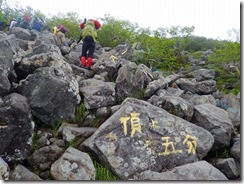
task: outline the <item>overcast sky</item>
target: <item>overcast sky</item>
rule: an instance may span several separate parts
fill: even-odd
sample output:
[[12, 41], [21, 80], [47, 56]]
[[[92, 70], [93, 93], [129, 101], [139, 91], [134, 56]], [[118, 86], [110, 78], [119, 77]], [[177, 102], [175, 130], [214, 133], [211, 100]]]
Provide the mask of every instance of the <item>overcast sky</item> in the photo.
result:
[[149, 27], [153, 30], [159, 27], [168, 28], [172, 26], [195, 26], [194, 35], [207, 37], [208, 38], [214, 38], [227, 39], [228, 37], [227, 31], [233, 28], [240, 30], [240, 7], [241, 1], [237, 0], [89, 0], [33, 0], [15, 0], [24, 6], [30, 6], [34, 9], [42, 12], [47, 15], [50, 14], [54, 15], [60, 12], [75, 12], [79, 14], [81, 19], [85, 18], [95, 18], [104, 17], [105, 14], [109, 14], [116, 18], [138, 23], [140, 27]]

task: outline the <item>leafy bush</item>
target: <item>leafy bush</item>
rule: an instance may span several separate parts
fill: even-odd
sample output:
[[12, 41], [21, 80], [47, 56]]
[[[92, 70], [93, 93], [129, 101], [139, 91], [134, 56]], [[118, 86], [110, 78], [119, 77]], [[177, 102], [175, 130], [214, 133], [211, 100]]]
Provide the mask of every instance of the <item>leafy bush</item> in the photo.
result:
[[216, 49], [214, 52], [214, 54], [210, 55], [209, 60], [211, 62], [220, 62], [224, 63], [233, 62], [235, 63], [240, 61], [240, 43], [236, 42], [227, 42], [223, 45], [225, 46], [221, 49]]
[[214, 53], [210, 55], [208, 59], [211, 64], [211, 65], [215, 70], [219, 71], [219, 76], [220, 77], [216, 78], [217, 84], [217, 88], [225, 93], [232, 93], [236, 95], [240, 92], [240, 76], [241, 78], [240, 71], [240, 43], [236, 42], [226, 42], [223, 47], [222, 49], [216, 49]]
[[133, 37], [135, 33], [134, 30], [136, 29], [137, 25], [125, 20], [118, 20], [113, 17], [109, 15], [105, 15], [105, 17], [101, 19], [103, 23], [103, 24], [98, 32], [98, 41], [101, 45], [102, 46], [111, 47], [113, 48], [118, 45], [126, 42], [131, 43], [133, 42]]

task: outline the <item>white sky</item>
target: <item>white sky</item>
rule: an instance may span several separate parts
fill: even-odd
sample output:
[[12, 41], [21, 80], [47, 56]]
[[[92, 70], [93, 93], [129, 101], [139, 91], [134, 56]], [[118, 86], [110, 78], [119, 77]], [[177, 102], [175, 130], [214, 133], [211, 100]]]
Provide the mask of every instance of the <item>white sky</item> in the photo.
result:
[[88, 18], [95, 18], [104, 17], [105, 14], [109, 14], [114, 17], [120, 19], [138, 23], [140, 27], [149, 27], [153, 30], [159, 27], [168, 28], [172, 26], [195, 26], [194, 35], [217, 39], [227, 39], [228, 37], [227, 31], [233, 28], [240, 30], [240, 7], [241, 1], [237, 0], [85, 0], [87, 1], [81, 0], [16, 0], [22, 5], [30, 6], [34, 9], [42, 12], [47, 15], [50, 14], [54, 15], [60, 12], [75, 12], [79, 14], [81, 19]]

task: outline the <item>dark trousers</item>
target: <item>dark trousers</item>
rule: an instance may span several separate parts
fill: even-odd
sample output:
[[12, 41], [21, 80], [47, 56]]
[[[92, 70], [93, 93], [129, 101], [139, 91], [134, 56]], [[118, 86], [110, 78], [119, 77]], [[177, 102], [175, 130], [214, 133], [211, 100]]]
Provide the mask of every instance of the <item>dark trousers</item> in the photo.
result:
[[83, 56], [87, 59], [89, 57], [91, 57], [92, 59], [93, 55], [93, 54], [95, 50], [95, 43], [92, 37], [88, 36], [84, 39], [82, 47], [82, 56]]

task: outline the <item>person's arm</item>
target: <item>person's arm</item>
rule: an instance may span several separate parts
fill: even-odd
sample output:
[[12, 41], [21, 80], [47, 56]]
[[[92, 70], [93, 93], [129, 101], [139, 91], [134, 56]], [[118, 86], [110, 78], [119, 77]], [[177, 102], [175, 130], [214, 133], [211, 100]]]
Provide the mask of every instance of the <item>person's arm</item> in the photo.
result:
[[80, 35], [79, 40], [78, 38], [77, 44], [81, 41], [82, 37], [82, 35]]

